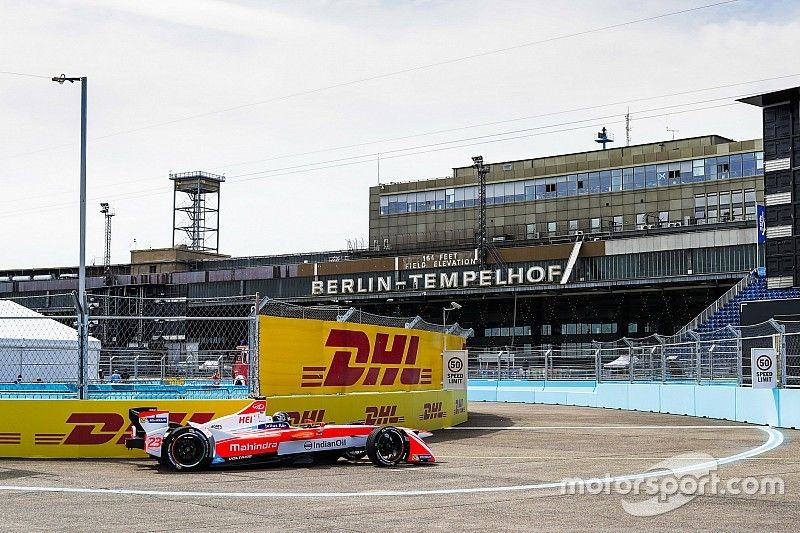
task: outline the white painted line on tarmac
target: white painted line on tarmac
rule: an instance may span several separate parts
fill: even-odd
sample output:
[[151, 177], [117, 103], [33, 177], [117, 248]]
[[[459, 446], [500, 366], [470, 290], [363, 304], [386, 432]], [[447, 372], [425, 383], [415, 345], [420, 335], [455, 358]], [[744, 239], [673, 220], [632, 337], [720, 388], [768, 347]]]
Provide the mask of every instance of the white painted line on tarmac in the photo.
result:
[[499, 427], [493, 426], [455, 426], [446, 428], [443, 430], [495, 430], [499, 431], [510, 430], [519, 430], [523, 431], [536, 430], [581, 430], [585, 429], [592, 430], [623, 429], [711, 429], [747, 429], [758, 426], [740, 424], [742, 425], [613, 425], [591, 426], [503, 426]]
[[721, 465], [735, 462], [757, 456], [779, 447], [784, 442], [784, 436], [780, 431], [767, 427], [754, 426], [768, 436], [766, 441], [759, 446], [736, 454], [719, 459], [667, 470], [650, 471], [641, 473], [583, 480], [576, 483], [575, 480], [505, 486], [438, 489], [335, 492], [229, 492], [144, 490], [115, 488], [51, 487], [0, 485], [0, 491], [13, 492], [132, 495], [164, 497], [212, 497], [235, 498], [337, 498], [360, 497], [397, 497], [466, 494], [513, 492], [560, 488], [601, 483], [613, 483], [624, 481], [655, 478], [666, 475], [679, 475], [704, 470], [714, 469]]

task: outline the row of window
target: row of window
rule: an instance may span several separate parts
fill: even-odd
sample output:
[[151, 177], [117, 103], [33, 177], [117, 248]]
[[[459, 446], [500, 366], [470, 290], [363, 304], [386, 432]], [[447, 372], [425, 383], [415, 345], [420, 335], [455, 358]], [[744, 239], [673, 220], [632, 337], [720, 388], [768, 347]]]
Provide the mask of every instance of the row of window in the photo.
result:
[[[560, 325], [560, 333], [564, 335], [582, 335], [605, 334], [614, 334], [618, 332], [618, 324], [613, 322], [611, 323], [566, 323]], [[484, 337], [514, 337], [530, 336], [532, 331], [531, 326], [518, 326], [516, 327], [501, 327], [485, 328], [484, 333]], [[540, 329], [543, 336], [548, 336], [553, 334], [554, 326], [550, 324], [542, 324]], [[627, 325], [627, 334], [633, 334], [639, 333], [639, 323], [632, 322]], [[650, 324], [647, 324], [644, 329], [648, 330], [652, 329]], [[555, 329], [558, 334], [559, 325], [555, 325]]]
[[695, 195], [695, 206], [693, 220], [679, 220], [670, 220], [670, 211], [660, 211], [656, 213], [636, 213], [635, 228], [630, 220], [626, 226], [623, 214], [610, 217], [590, 217], [588, 226], [582, 221], [575, 219], [564, 222], [553, 221], [542, 224], [541, 229], [545, 232], [543, 236], [535, 223], [526, 224], [526, 238], [533, 239], [539, 237], [549, 237], [567, 234], [574, 235], [584, 231], [591, 233], [610, 232], [637, 229], [648, 229], [652, 227], [666, 227], [673, 223], [687, 224], [687, 225], [755, 220], [756, 208], [756, 189], [735, 190]]
[[514, 327], [504, 327], [486, 328], [484, 331], [484, 337], [500, 337], [523, 336], [530, 336], [532, 332], [531, 326], [518, 326]]
[[737, 190], [695, 195], [695, 212], [694, 216], [696, 220], [719, 221], [729, 221], [747, 219], [754, 219], [756, 211], [756, 193], [754, 189], [747, 189], [743, 191]]
[[[489, 184], [486, 193], [487, 205], [496, 205], [544, 199], [567, 197], [598, 193], [652, 188], [733, 178], [757, 176], [763, 173], [763, 151], [740, 154], [609, 170]], [[460, 187], [380, 196], [380, 215], [420, 212], [477, 206], [479, 202], [478, 186]]]

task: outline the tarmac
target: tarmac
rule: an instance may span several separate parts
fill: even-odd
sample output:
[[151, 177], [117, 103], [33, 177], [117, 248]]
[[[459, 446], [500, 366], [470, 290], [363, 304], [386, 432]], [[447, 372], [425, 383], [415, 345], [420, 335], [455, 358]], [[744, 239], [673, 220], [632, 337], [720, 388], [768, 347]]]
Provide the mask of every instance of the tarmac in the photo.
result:
[[[378, 468], [367, 462], [298, 467], [244, 467], [195, 473], [177, 473], [160, 468], [154, 460], [0, 460], [0, 531], [288, 531], [300, 530], [354, 532], [429, 530], [481, 531], [714, 530], [796, 530], [800, 514], [800, 432], [689, 417], [577, 407], [495, 403], [470, 403], [470, 420], [460, 428], [439, 431], [428, 440], [439, 462], [430, 465]], [[652, 469], [666, 460], [673, 467], [678, 456], [683, 465], [706, 465], [691, 475], [666, 476]], [[745, 492], [772, 487], [778, 494], [722, 494], [737, 477], [745, 480]], [[716, 490], [708, 482], [705, 494], [692, 496], [698, 481], [718, 477]], [[632, 494], [637, 479], [640, 490], [648, 480], [660, 493]], [[563, 479], [594, 479], [583, 485], [564, 485]], [[680, 494], [665, 497], [688, 478]], [[723, 460], [723, 464], [709, 463], [709, 456]], [[600, 484], [597, 478], [613, 478], [613, 482]]]

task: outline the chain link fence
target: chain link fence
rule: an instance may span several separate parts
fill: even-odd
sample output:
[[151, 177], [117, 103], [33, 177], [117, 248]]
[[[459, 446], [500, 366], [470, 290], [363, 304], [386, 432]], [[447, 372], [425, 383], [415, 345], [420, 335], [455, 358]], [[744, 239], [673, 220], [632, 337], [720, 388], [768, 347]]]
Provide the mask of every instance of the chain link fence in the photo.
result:
[[[456, 324], [446, 326], [427, 322], [419, 317], [386, 317], [351, 308], [327, 306], [302, 307], [258, 296], [198, 299], [159, 297], [88, 295], [87, 302], [89, 333], [86, 397], [111, 399], [132, 398], [236, 398], [258, 393], [258, 314], [379, 325], [449, 333], [467, 338], [473, 332]], [[49, 398], [78, 397], [80, 393], [78, 326], [74, 294], [24, 297], [16, 301], [0, 300], [0, 397], [36, 397]]]
[[591, 348], [536, 347], [527, 349], [512, 347], [469, 349], [469, 377], [487, 379], [574, 380], [594, 380], [598, 382], [639, 382], [733, 384], [748, 386], [752, 385], [750, 356], [752, 348], [772, 348], [776, 350], [778, 365], [778, 385], [782, 387], [800, 387], [800, 322], [770, 320], [756, 325], [735, 327], [731, 326], [710, 332], [687, 331], [670, 337], [655, 335], [637, 339], [625, 338], [610, 342], [593, 342]]
[[[87, 396], [91, 398], [230, 398], [245, 397], [251, 392], [254, 375], [249, 355], [256, 339], [256, 297], [202, 299], [88, 295], [87, 302], [89, 328]], [[25, 297], [13, 301], [0, 299], [0, 397], [78, 397], [80, 388], [77, 318], [73, 294]]]
[[464, 329], [457, 323], [450, 325], [427, 322], [419, 316], [411, 317], [396, 317], [373, 314], [353, 307], [330, 306], [332, 305], [305, 307], [268, 298], [264, 298], [260, 303], [258, 309], [258, 314], [288, 318], [302, 318], [329, 321], [376, 325], [399, 328], [424, 330], [439, 333], [444, 332], [465, 338], [472, 337], [475, 332], [471, 329]]

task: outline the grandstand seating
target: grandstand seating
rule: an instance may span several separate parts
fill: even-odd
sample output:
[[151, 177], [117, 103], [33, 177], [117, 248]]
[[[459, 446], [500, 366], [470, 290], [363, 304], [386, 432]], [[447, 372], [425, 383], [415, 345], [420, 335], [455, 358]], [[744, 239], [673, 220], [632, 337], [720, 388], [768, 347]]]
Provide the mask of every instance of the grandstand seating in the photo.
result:
[[793, 298], [800, 298], [800, 289], [795, 288], [785, 289], [768, 289], [766, 279], [761, 275], [754, 273], [750, 275], [750, 283], [728, 302], [713, 314], [696, 329], [701, 333], [714, 331], [724, 328], [728, 325], [740, 326], [740, 307], [743, 302], [750, 301]]

